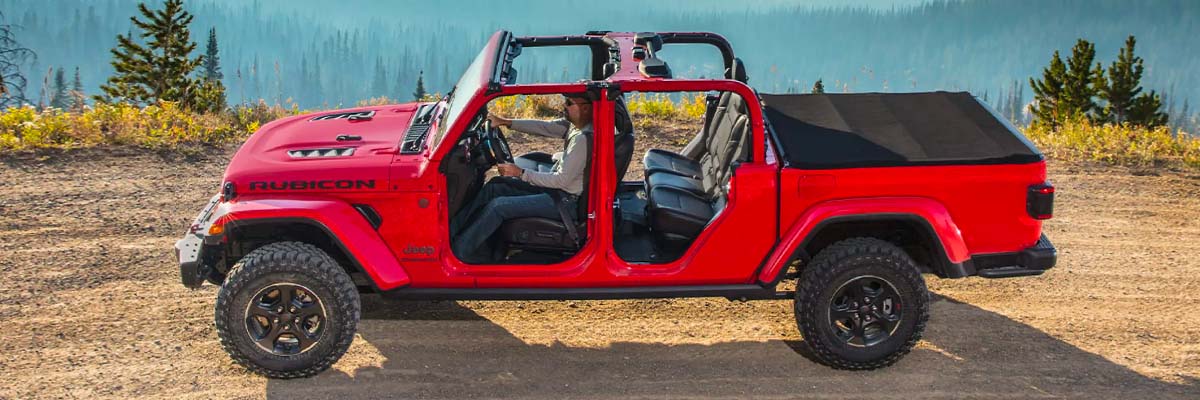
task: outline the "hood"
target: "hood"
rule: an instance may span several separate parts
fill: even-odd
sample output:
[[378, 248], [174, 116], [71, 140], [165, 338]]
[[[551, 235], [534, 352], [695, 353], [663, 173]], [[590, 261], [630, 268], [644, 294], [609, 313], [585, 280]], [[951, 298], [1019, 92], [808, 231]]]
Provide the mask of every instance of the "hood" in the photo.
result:
[[225, 182], [232, 182], [238, 195], [271, 192], [357, 191], [386, 190], [388, 177], [388, 166], [396, 152], [420, 103], [408, 103], [397, 105], [377, 106], [319, 112], [285, 118], [267, 124], [251, 135], [231, 160], [225, 174]]

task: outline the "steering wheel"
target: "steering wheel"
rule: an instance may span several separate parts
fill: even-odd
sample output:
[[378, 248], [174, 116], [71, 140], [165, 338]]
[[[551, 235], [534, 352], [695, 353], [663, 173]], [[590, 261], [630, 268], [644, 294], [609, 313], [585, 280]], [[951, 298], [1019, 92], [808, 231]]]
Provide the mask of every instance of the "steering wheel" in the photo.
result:
[[485, 119], [483, 127], [484, 131], [482, 143], [484, 150], [483, 152], [489, 163], [493, 164], [506, 163], [514, 163], [514, 158], [506, 139], [498, 126], [492, 126], [490, 119]]

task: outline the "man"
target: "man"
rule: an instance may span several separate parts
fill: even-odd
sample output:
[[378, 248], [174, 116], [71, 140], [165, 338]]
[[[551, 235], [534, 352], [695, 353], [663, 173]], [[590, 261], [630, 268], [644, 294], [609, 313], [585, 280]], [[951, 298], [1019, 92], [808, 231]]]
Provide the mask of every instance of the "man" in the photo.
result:
[[588, 137], [592, 134], [592, 102], [586, 93], [564, 94], [566, 117], [550, 121], [511, 119], [489, 115], [492, 126], [504, 126], [517, 131], [565, 140], [564, 152], [546, 172], [532, 168], [523, 168], [515, 164], [503, 163], [496, 165], [500, 176], [489, 181], [471, 203], [460, 210], [451, 223], [450, 231], [453, 238], [452, 249], [461, 260], [470, 263], [486, 263], [488, 258], [481, 255], [485, 242], [505, 220], [524, 217], [561, 218], [556, 199], [561, 198], [568, 210], [574, 210], [581, 194], [590, 150]]

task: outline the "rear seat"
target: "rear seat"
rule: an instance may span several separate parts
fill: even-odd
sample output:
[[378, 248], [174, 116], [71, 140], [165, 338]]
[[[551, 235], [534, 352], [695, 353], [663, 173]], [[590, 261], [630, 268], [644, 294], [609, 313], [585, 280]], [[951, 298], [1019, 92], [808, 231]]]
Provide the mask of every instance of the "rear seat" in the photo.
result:
[[[712, 194], [714, 186], [718, 184], [734, 160], [738, 155], [733, 154], [749, 132], [749, 117], [745, 102], [740, 97], [726, 92], [721, 99], [722, 107], [714, 114], [715, 119], [708, 124], [709, 129], [706, 133], [706, 147], [699, 161], [683, 160], [687, 162], [676, 161], [673, 165], [685, 165], [684, 170], [671, 169], [660, 163], [651, 170], [650, 163], [663, 161], [665, 156], [646, 154], [647, 172], [645, 178], [648, 188], [668, 186], [686, 190], [698, 194]], [[665, 151], [657, 154], [673, 154]], [[695, 163], [692, 165], [685, 162]]]
[[705, 128], [701, 133], [701, 153], [696, 159], [690, 158], [682, 154], [660, 149], [651, 149], [645, 154], [643, 161], [646, 176], [661, 172], [665, 172], [690, 178], [699, 179], [703, 172], [701, 163], [709, 154], [707, 150], [711, 147], [712, 132], [716, 127], [715, 121], [723, 119], [730, 100], [733, 96], [731, 92], [723, 92], [715, 105], [715, 110], [706, 114]]
[[732, 176], [734, 161], [746, 159], [750, 132], [749, 116], [745, 102], [738, 95], [732, 95], [726, 103], [726, 110], [718, 110], [719, 117], [711, 122], [707, 150], [696, 169], [701, 173], [697, 176], [687, 176], [668, 169], [660, 169], [646, 176], [650, 225], [652, 230], [667, 240], [690, 240], [696, 237], [714, 216], [723, 209], [727, 200], [727, 184]]

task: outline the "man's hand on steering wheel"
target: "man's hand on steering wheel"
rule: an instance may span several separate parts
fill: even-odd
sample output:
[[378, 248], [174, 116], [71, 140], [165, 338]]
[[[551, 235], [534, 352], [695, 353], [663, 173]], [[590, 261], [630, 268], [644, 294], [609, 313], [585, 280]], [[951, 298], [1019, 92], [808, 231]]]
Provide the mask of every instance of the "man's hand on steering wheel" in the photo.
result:
[[509, 146], [498, 124], [506, 124], [511, 126], [511, 120], [501, 117], [496, 117], [489, 114], [483, 125], [482, 142], [484, 153], [489, 163], [496, 165], [506, 163], [513, 163], [514, 159]]
[[523, 170], [515, 164], [509, 163], [502, 163], [496, 165], [498, 172], [500, 176], [513, 177], [518, 177], [522, 174]]
[[503, 126], [504, 127], [511, 128], [512, 120], [507, 118], [502, 117], [490, 114], [487, 117], [487, 118], [493, 127], [499, 127]]

